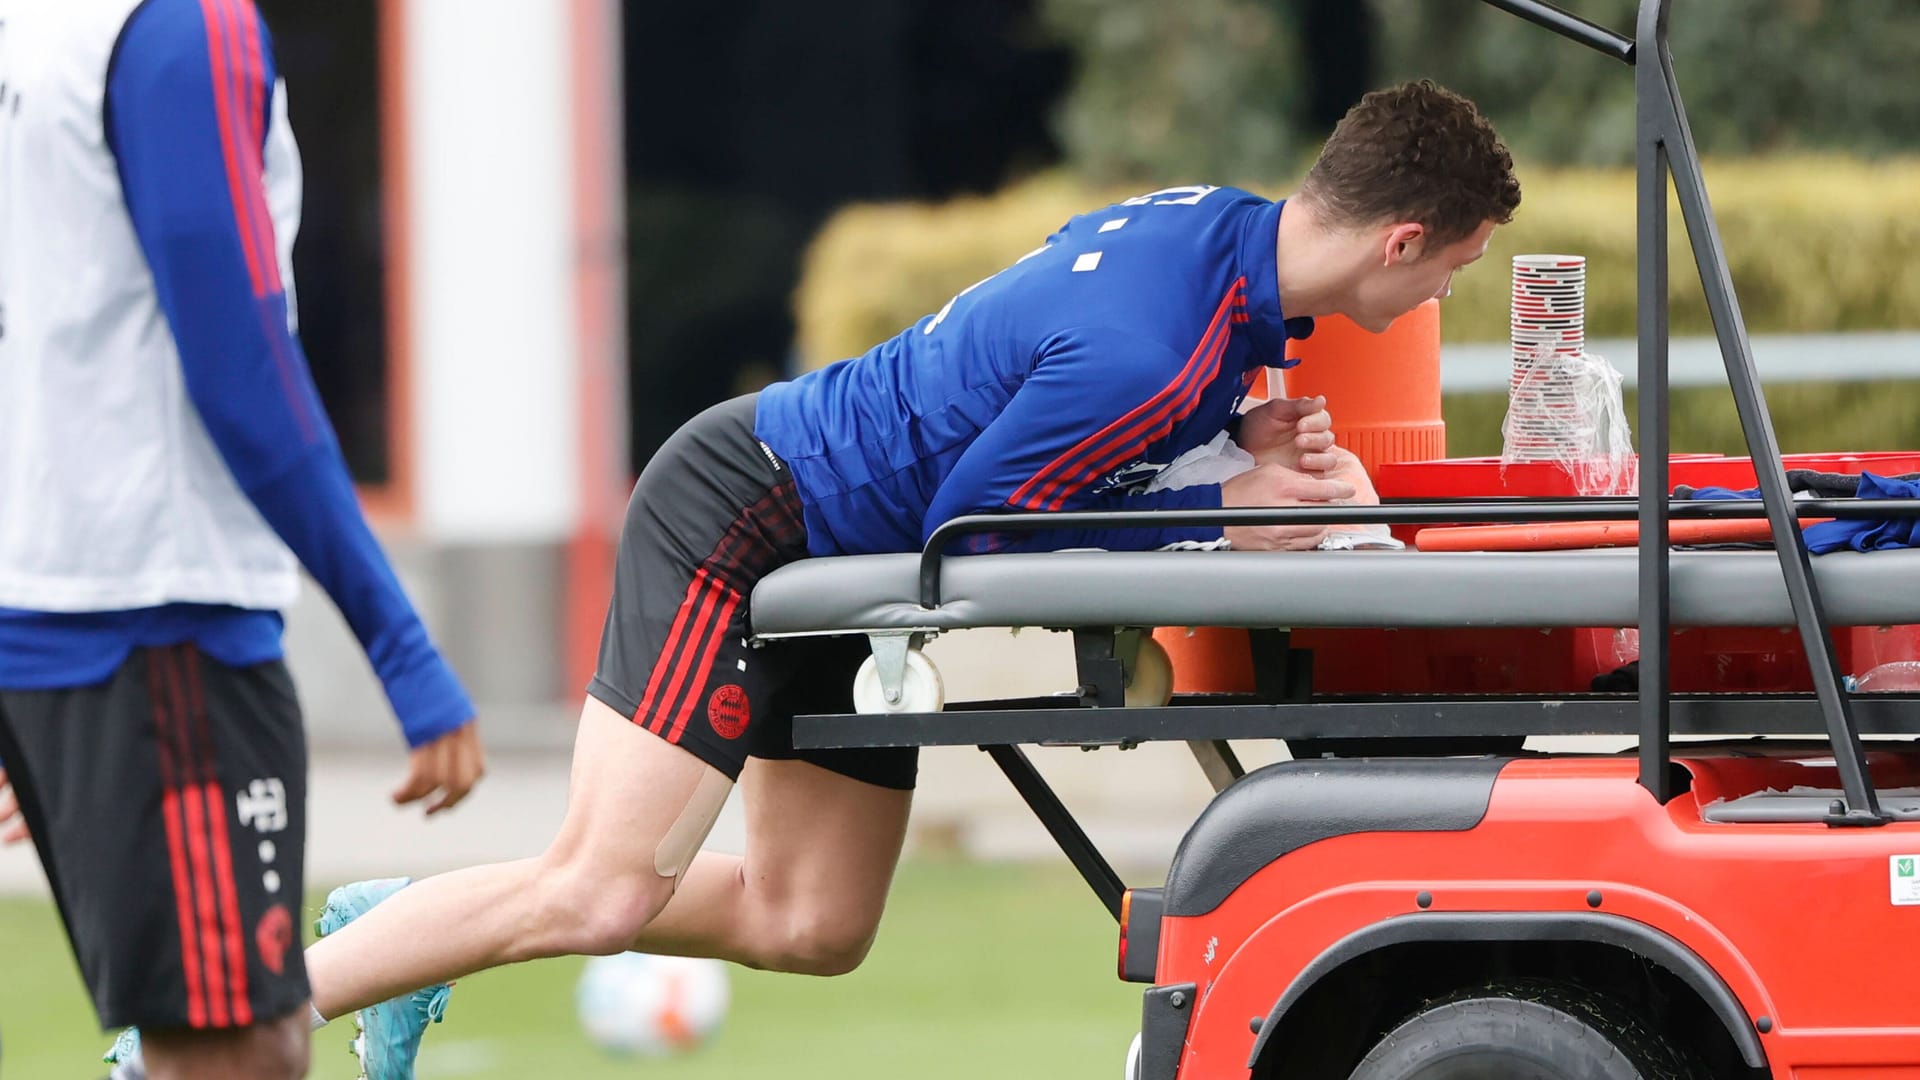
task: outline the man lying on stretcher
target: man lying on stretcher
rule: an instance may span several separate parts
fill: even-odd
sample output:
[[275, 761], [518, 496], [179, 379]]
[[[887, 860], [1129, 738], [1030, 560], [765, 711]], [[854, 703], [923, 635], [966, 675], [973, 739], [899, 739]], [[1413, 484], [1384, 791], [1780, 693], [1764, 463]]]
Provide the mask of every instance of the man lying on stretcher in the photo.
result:
[[[1470, 102], [1425, 82], [1368, 95], [1339, 125], [1296, 196], [1281, 203], [1218, 186], [1171, 187], [1076, 217], [1030, 253], [864, 355], [707, 410], [676, 433], [646, 466], [631, 499], [599, 661], [579, 726], [567, 815], [551, 848], [538, 858], [459, 871], [403, 888], [399, 880], [343, 887], [330, 904], [332, 932], [307, 952], [315, 1009], [326, 1018], [361, 1009], [371, 1080], [407, 1079], [423, 1026], [444, 1009], [446, 980], [517, 959], [626, 949], [721, 957], [758, 967], [827, 975], [851, 970], [870, 946], [902, 839], [917, 765], [913, 748], [795, 751], [790, 732], [794, 713], [844, 712], [865, 642], [828, 636], [749, 646], [753, 584], [779, 565], [810, 556], [916, 551], [943, 521], [972, 512], [1296, 504], [1356, 498], [1366, 483], [1355, 459], [1334, 447], [1322, 402], [1280, 401], [1237, 415], [1259, 367], [1281, 364], [1287, 339], [1311, 333], [1313, 316], [1339, 313], [1374, 331], [1448, 288], [1454, 271], [1478, 258], [1520, 201], [1509, 154]], [[1230, 545], [1237, 549], [1314, 548], [1326, 530], [1298, 526], [1058, 532], [972, 539], [984, 550]], [[1228, 431], [1260, 464], [1223, 481], [1154, 486], [1158, 473]], [[745, 791], [746, 856], [698, 850], [735, 781]]]

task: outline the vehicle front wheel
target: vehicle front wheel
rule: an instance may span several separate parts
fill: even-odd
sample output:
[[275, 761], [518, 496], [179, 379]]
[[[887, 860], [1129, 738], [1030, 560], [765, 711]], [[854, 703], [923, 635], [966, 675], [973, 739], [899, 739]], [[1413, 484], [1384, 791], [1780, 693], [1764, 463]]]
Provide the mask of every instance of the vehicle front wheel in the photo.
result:
[[1607, 996], [1569, 984], [1541, 981], [1502, 981], [1467, 990], [1424, 1005], [1380, 1040], [1351, 1074], [1350, 1080], [1694, 1080], [1701, 1075], [1682, 1054], [1630, 1007]]

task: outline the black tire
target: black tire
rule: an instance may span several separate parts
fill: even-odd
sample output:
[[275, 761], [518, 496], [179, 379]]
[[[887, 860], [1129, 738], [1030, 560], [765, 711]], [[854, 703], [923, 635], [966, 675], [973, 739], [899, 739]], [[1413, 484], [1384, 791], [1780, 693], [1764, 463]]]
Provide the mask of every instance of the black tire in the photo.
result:
[[1688, 1060], [1631, 1008], [1609, 997], [1571, 985], [1544, 981], [1514, 980], [1488, 984], [1427, 1003], [1383, 1037], [1353, 1071], [1349, 1080], [1694, 1080], [1701, 1075]]

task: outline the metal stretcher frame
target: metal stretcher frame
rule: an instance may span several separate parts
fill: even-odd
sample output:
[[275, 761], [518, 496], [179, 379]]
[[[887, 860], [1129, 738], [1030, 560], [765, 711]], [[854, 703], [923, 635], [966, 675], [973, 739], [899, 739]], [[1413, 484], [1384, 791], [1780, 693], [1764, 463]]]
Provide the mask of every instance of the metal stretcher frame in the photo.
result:
[[[1418, 738], [1468, 748], [1529, 734], [1638, 734], [1641, 784], [1664, 803], [1677, 794], [1670, 747], [1675, 734], [1804, 733], [1824, 727], [1843, 787], [1826, 820], [1833, 826], [1873, 826], [1888, 822], [1869, 778], [1860, 732], [1911, 733], [1920, 714], [1920, 696], [1877, 695], [1854, 704], [1846, 693], [1798, 516], [1904, 518], [1920, 516], [1920, 500], [1796, 503], [1792, 497], [1667, 47], [1671, 0], [1642, 0], [1632, 39], [1540, 0], [1484, 0], [1634, 68], [1636, 113], [1640, 495], [1630, 499], [1400, 501], [1376, 508], [1247, 508], [1216, 511], [975, 515], [948, 522], [934, 533], [921, 554], [920, 595], [923, 607], [939, 606], [941, 559], [956, 538], [973, 533], [1124, 526], [1638, 520], [1639, 688], [1635, 695], [1582, 695], [1564, 698], [1402, 698], [1314, 700], [1284, 631], [1254, 631], [1256, 695], [1182, 695], [1161, 709], [1121, 709], [1121, 661], [1113, 655], [1113, 629], [1075, 632], [1082, 685], [1077, 697], [951, 705], [945, 713], [796, 717], [795, 746], [979, 745], [987, 749], [1116, 917], [1122, 890], [1119, 879], [1013, 742], [1125, 745], [1154, 738], [1187, 740], [1218, 789], [1241, 775], [1226, 738], [1282, 738], [1326, 749], [1374, 739]], [[1765, 517], [1770, 524], [1789, 602], [1814, 681], [1809, 695], [1672, 695], [1669, 519]], [[1669, 501], [1667, 192], [1672, 180], [1762, 495], [1760, 500], [1712, 504]]]
[[1673, 795], [1669, 740], [1672, 728], [1672, 699], [1670, 694], [1668, 524], [1668, 325], [1667, 190], [1672, 180], [1757, 478], [1818, 700], [1843, 786], [1844, 802], [1829, 819], [1835, 825], [1878, 825], [1887, 822], [1869, 777], [1852, 705], [1846, 693], [1803, 537], [1799, 533], [1771, 418], [1760, 389], [1748, 333], [1732, 282], [1668, 49], [1668, 24], [1673, 0], [1642, 0], [1633, 40], [1538, 0], [1485, 0], [1634, 67], [1636, 105], [1638, 336], [1639, 353], [1641, 650], [1640, 663], [1641, 783], [1664, 802]]
[[1804, 542], [1796, 522], [1776, 436], [1759, 383], [1747, 330], [1732, 283], [1667, 46], [1671, 0], [1641, 0], [1634, 42], [1536, 0], [1488, 0], [1494, 4], [1634, 66], [1636, 102], [1637, 241], [1640, 462], [1641, 782], [1663, 803], [1674, 795], [1669, 742], [1671, 730], [1668, 534], [1668, 305], [1667, 190], [1671, 176], [1772, 530], [1785, 581], [1843, 787], [1845, 803], [1831, 818], [1833, 824], [1878, 825], [1887, 821], [1874, 792]]

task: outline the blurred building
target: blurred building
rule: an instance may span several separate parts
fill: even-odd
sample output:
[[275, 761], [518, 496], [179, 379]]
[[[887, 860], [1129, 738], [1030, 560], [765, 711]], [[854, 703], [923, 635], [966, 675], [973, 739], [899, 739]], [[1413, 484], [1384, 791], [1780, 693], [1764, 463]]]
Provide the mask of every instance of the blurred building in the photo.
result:
[[[302, 334], [316, 379], [376, 523], [431, 627], [503, 736], [513, 736], [515, 705], [534, 709], [519, 723], [535, 736], [550, 703], [560, 699], [604, 610], [608, 551], [627, 480], [620, 6], [613, 0], [370, 0], [322, 5], [263, 0], [306, 171], [306, 212], [295, 258]], [[331, 610], [311, 591], [290, 620], [289, 647], [311, 711], [316, 743], [392, 739], [386, 705]]]
[[[487, 711], [498, 739], [550, 739], [555, 709], [570, 717], [589, 671], [610, 586], [611, 549], [632, 477], [673, 429], [703, 407], [786, 374], [795, 333], [791, 301], [808, 241], [831, 213], [848, 202], [940, 198], [991, 191], [1024, 174], [1060, 164], [1059, 113], [1081, 67], [1062, 28], [1089, 22], [1079, 0], [815, 0], [742, 0], [725, 6], [608, 0], [258, 0], [272, 34], [306, 168], [305, 220], [295, 254], [301, 329], [315, 377], [368, 506], [433, 630]], [[292, 618], [289, 642], [322, 742], [390, 738], [384, 703], [324, 600], [311, 597]], [[1372, 34], [1367, 8], [1340, 0], [1208, 0], [1216, 8], [1258, 9], [1336, 47], [1304, 57], [1300, 122], [1322, 128], [1366, 85]]]
[[[846, 200], [927, 197], [993, 189], [1011, 172], [1053, 162], [1047, 105], [1067, 83], [1066, 55], [1032, 23], [1032, 0], [955, 5], [853, 0], [794, 5], [755, 0], [722, 8], [599, 0], [352, 0], [327, 6], [263, 0], [307, 168], [307, 213], [295, 256], [302, 332], [317, 382], [369, 507], [424, 615], [487, 713], [496, 740], [548, 742], [577, 705], [606, 607], [611, 549], [632, 477], [667, 433], [704, 406], [783, 375], [793, 331], [789, 300], [807, 239]], [[311, 595], [290, 620], [289, 646], [322, 744], [390, 738], [384, 703], [324, 600]]]

